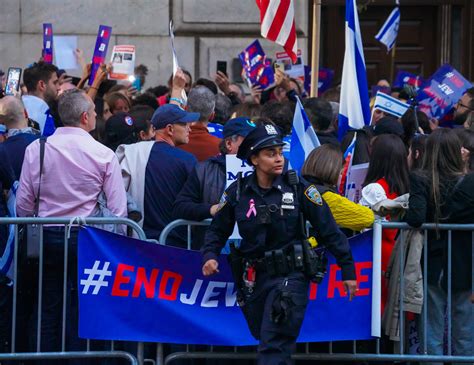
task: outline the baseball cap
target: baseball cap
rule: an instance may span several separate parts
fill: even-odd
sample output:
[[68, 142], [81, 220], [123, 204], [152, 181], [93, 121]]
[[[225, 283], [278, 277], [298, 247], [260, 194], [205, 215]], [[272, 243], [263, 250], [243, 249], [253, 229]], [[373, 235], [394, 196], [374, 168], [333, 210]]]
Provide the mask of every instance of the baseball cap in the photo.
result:
[[105, 144], [110, 148], [114, 150], [118, 145], [123, 144], [136, 142], [135, 125], [133, 118], [127, 113], [123, 112], [120, 112], [113, 115], [106, 121], [105, 130]]
[[401, 137], [404, 135], [403, 127], [399, 121], [391, 116], [387, 116], [380, 119], [373, 127], [373, 132], [376, 137], [383, 134], [392, 134]]
[[255, 128], [246, 136], [239, 148], [237, 153], [237, 157], [243, 160], [248, 160], [252, 154], [260, 150], [265, 148], [279, 146], [283, 146], [284, 144], [278, 131], [276, 127], [272, 125], [268, 124], [266, 125], [262, 125]]
[[177, 105], [173, 104], [165, 104], [157, 109], [153, 114], [151, 122], [156, 129], [161, 129], [165, 127], [169, 124], [182, 123], [190, 123], [194, 122], [199, 121], [200, 117], [200, 113], [191, 113], [184, 110]]
[[234, 135], [239, 135], [245, 137], [253, 130], [256, 126], [249, 118], [241, 117], [231, 119], [225, 123], [223, 130], [223, 137], [226, 138], [230, 137]]

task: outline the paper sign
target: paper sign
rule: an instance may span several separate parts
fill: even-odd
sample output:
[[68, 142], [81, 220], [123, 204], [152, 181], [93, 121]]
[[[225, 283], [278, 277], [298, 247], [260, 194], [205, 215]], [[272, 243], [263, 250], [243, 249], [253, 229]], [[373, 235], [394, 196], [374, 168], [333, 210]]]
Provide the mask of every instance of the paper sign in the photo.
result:
[[116, 45], [113, 49], [111, 57], [112, 70], [109, 75], [109, 79], [116, 80], [122, 80], [127, 79], [134, 74], [135, 62], [135, 46], [131, 45]]
[[52, 24], [48, 23], [44, 23], [43, 26], [43, 45], [42, 56], [45, 63], [52, 64], [53, 60], [53, 33]]
[[346, 193], [346, 197], [353, 202], [358, 203], [361, 197], [361, 192], [363, 187], [363, 183], [365, 180], [369, 166], [369, 162], [364, 164], [352, 165], [349, 171], [348, 176], [348, 181]]
[[430, 118], [442, 119], [450, 111], [465, 92], [467, 90], [473, 85], [451, 66], [446, 64], [439, 68], [436, 72], [421, 88], [418, 94], [417, 99], [419, 104], [418, 109], [426, 114]]
[[274, 71], [269, 60], [267, 58], [259, 41], [256, 40], [238, 55], [247, 79], [250, 84], [249, 86], [256, 85], [260, 85], [262, 89], [266, 89], [270, 87], [274, 84]]
[[54, 36], [54, 49], [55, 61], [56, 65], [59, 69], [72, 70], [79, 68], [77, 61], [74, 51], [77, 49], [77, 36]]
[[[174, 29], [173, 22], [174, 21], [170, 20], [169, 27], [169, 32], [171, 48], [172, 52], [173, 66], [173, 78], [176, 74], [177, 70], [179, 66], [179, 64], [175, 47], [174, 42], [175, 37], [174, 34]], [[182, 92], [181, 97], [185, 103], [187, 100], [187, 96], [185, 91], [183, 88]]]
[[95, 78], [96, 73], [100, 66], [100, 64], [105, 63], [105, 60], [110, 39], [112, 31], [112, 28], [108, 26], [100, 25], [98, 32], [95, 48], [92, 61], [92, 67], [91, 74], [89, 80], [89, 85], [93, 85], [92, 84]]
[[[253, 167], [248, 164], [244, 161], [231, 154], [226, 154], [226, 189], [235, 181], [237, 180], [238, 173], [242, 171], [242, 178], [247, 176], [253, 173]], [[237, 224], [236, 224], [233, 232], [229, 239], [241, 239], [238, 229]]]
[[275, 63], [279, 65], [288, 76], [297, 79], [305, 80], [305, 68], [303, 63], [301, 50], [298, 50], [297, 55], [297, 59], [296, 63], [293, 63], [290, 56], [285, 52], [280, 52], [276, 53], [276, 58]]

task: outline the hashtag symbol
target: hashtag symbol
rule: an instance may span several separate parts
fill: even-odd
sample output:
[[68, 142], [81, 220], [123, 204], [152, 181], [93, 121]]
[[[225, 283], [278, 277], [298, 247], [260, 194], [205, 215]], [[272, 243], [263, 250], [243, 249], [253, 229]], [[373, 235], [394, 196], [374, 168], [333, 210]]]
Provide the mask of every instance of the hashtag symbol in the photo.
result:
[[[108, 287], [108, 282], [104, 277], [112, 276], [112, 272], [108, 270], [110, 262], [105, 262], [102, 269], [99, 269], [101, 262], [96, 260], [92, 268], [93, 269], [84, 269], [84, 274], [88, 275], [86, 279], [81, 279], [80, 284], [84, 286], [83, 289], [82, 294], [88, 294], [90, 286], [94, 287], [93, 288], [92, 294], [97, 295], [102, 287]], [[97, 275], [99, 279], [95, 279]]]

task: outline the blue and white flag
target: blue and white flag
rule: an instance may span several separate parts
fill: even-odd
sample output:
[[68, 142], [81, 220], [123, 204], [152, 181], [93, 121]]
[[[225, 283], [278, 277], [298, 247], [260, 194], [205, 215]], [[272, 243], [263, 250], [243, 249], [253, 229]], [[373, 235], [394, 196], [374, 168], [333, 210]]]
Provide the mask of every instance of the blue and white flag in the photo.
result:
[[377, 91], [374, 107], [373, 109], [375, 110], [377, 109], [397, 117], [397, 118], [401, 118], [410, 107], [410, 105], [399, 100], [386, 94]]
[[378, 33], [375, 37], [378, 41], [384, 44], [387, 48], [387, 53], [391, 50], [396, 41], [398, 33], [400, 20], [400, 11], [397, 6], [392, 12], [381, 28]]
[[314, 148], [319, 147], [320, 143], [312, 126], [298, 97], [294, 115], [292, 130], [289, 160], [292, 169], [300, 172], [305, 160]]
[[341, 90], [339, 117], [339, 139], [341, 140], [346, 133], [348, 129], [360, 129], [369, 124], [371, 115], [370, 111], [366, 71], [361, 34], [359, 25], [356, 0], [346, 0], [346, 6], [345, 41], [346, 45], [343, 68]]

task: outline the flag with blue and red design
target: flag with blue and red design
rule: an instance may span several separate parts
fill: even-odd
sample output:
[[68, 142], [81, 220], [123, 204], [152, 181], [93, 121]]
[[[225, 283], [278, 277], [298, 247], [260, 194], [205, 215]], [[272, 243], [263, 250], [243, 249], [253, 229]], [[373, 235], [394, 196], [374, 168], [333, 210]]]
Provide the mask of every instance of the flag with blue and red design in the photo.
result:
[[[320, 68], [319, 71], [318, 94], [319, 96], [331, 87], [334, 77], [334, 70], [326, 68]], [[304, 88], [309, 95], [311, 91], [311, 75], [312, 71], [310, 66], [305, 65], [305, 75]]]
[[53, 31], [52, 24], [50, 23], [44, 23], [43, 26], [43, 47], [42, 54], [43, 60], [45, 63], [52, 64], [53, 62]]
[[397, 88], [402, 88], [406, 85], [412, 86], [417, 89], [424, 83], [424, 81], [422, 77], [405, 71], [399, 71], [395, 79], [393, 86]]
[[343, 170], [341, 176], [339, 187], [339, 195], [346, 196], [348, 190], [347, 187], [349, 173], [353, 163], [353, 159], [355, 151], [356, 140], [357, 136], [357, 132], [355, 132], [352, 140], [350, 144], [346, 150], [344, 154], [344, 165]]
[[92, 65], [91, 74], [89, 78], [89, 85], [92, 85], [93, 82], [98, 69], [102, 63], [105, 63], [106, 56], [109, 43], [112, 31], [111, 27], [103, 25], [100, 25], [97, 37], [96, 43], [92, 60]]

